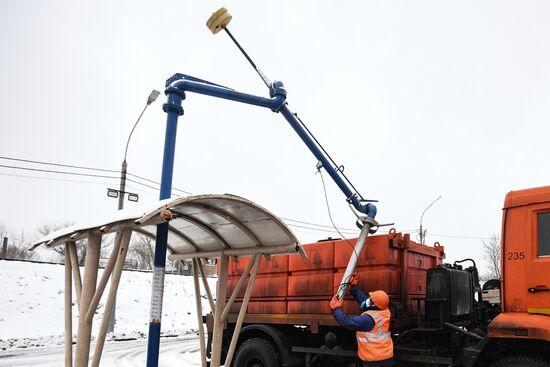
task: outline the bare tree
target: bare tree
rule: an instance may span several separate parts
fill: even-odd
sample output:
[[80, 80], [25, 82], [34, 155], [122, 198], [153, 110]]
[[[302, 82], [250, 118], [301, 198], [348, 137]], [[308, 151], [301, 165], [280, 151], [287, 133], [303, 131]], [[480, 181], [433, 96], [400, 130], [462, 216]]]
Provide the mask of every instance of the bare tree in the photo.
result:
[[8, 238], [8, 244], [6, 254], [5, 254], [7, 259], [31, 259], [34, 257], [34, 253], [29, 250], [30, 245], [27, 241], [23, 232], [21, 232], [18, 234], [10, 233], [4, 226], [0, 224], [0, 239], [3, 241], [4, 236]]
[[[73, 224], [69, 222], [52, 224], [47, 223], [43, 224], [37, 227], [37, 232], [43, 237], [48, 235], [51, 233], [69, 226]], [[79, 265], [83, 266], [85, 262], [87, 250], [87, 245], [86, 240], [80, 240], [76, 241], [77, 257], [79, 261]], [[109, 252], [109, 248], [113, 245], [114, 236], [107, 235], [102, 237], [101, 257], [108, 257]], [[60, 245], [50, 248], [54, 251], [63, 256], [65, 256], [65, 246]]]
[[[68, 222], [64, 222], [66, 223], [57, 223], [53, 224], [49, 223], [44, 223], [38, 226], [36, 230], [41, 237], [44, 237], [49, 235], [49, 234], [72, 225], [72, 223]], [[65, 246], [57, 246], [49, 248], [50, 249], [63, 256], [65, 256]]]
[[484, 260], [486, 260], [488, 264], [488, 272], [483, 274], [482, 278], [486, 280], [489, 279], [500, 279], [501, 275], [501, 246], [500, 239], [499, 235], [494, 233], [490, 236], [488, 240], [483, 240], [482, 245], [482, 252]]
[[132, 238], [133, 240], [128, 251], [128, 258], [137, 260], [138, 267], [139, 269], [148, 270], [152, 270], [153, 266], [154, 258], [154, 243], [152, 239], [146, 236], [138, 234]]
[[113, 247], [116, 240], [116, 233], [108, 233], [110, 234], [103, 235], [102, 238], [100, 256], [102, 258], [107, 258], [110, 256], [112, 248]]

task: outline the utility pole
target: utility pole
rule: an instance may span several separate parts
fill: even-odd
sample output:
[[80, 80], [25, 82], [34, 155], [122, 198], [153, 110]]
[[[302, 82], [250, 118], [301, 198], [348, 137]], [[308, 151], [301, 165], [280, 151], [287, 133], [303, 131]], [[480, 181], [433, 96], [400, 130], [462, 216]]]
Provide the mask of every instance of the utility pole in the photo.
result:
[[119, 191], [120, 194], [118, 198], [118, 210], [122, 210], [124, 207], [125, 188], [126, 182], [127, 166], [126, 159], [122, 162], [121, 173]]
[[[141, 113], [135, 123], [128, 137], [125, 149], [124, 158], [121, 167], [120, 185], [118, 190], [108, 188], [108, 196], [111, 197], [118, 198], [118, 210], [122, 210], [124, 207], [124, 199], [126, 194], [128, 194], [128, 200], [136, 202], [138, 201], [138, 194], [126, 192], [127, 161], [126, 161], [129, 144], [132, 135], [136, 127], [148, 106], [156, 100], [160, 93], [160, 92], [153, 90], [148, 97], [147, 102]], [[112, 312], [108, 327], [108, 332], [113, 332], [116, 321], [116, 298], [113, 303]], [[119, 235], [117, 231], [117, 239]]]

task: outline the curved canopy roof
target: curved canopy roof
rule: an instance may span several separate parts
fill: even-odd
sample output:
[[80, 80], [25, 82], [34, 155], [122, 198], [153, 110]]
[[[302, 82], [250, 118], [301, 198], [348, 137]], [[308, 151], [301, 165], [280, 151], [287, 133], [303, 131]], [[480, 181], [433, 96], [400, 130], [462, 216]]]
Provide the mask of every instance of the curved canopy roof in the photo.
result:
[[122, 227], [130, 226], [136, 232], [155, 238], [157, 224], [167, 222], [169, 226], [168, 249], [179, 258], [205, 256], [217, 256], [222, 252], [232, 255], [242, 255], [261, 252], [274, 253], [302, 252], [297, 239], [287, 226], [277, 217], [265, 209], [249, 200], [234, 195], [224, 194], [222, 195], [199, 195], [161, 201], [149, 210], [119, 211], [110, 218], [85, 224], [71, 226], [52, 233], [36, 242], [33, 248], [43, 244], [49, 247], [85, 238], [88, 231], [99, 231], [103, 233], [115, 232]]

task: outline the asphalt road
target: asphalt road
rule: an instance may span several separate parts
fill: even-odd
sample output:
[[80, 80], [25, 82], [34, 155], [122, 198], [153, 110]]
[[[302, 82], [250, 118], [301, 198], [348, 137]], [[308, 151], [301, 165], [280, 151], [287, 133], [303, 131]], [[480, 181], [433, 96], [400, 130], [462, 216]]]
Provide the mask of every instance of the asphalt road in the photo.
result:
[[[56, 346], [54, 347], [47, 347], [0, 351], [0, 366], [53, 367], [60, 367], [64, 366], [64, 346]], [[199, 341], [197, 337], [179, 337], [175, 338], [161, 338], [159, 367], [192, 366], [200, 366], [200, 360]], [[147, 343], [146, 339], [137, 341], [111, 342], [105, 344], [104, 350], [101, 362], [101, 367], [126, 367], [145, 366], [146, 361]], [[93, 354], [94, 346], [92, 343], [91, 350]]]

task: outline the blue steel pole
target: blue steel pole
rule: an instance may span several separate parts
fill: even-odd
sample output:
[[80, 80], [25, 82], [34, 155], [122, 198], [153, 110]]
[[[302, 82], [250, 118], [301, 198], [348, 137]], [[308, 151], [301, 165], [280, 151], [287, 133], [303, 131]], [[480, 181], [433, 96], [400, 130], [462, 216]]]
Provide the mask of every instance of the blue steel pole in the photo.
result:
[[[164, 282], [166, 254], [169, 224], [167, 223], [157, 225], [152, 289], [147, 357], [147, 367], [157, 367], [159, 358], [160, 337]], [[160, 200], [167, 199], [171, 197], [175, 149], [177, 127], [178, 117], [183, 114], [182, 101], [185, 97], [185, 92], [169, 87], [166, 91], [168, 98], [167, 103], [162, 106], [167, 115], [167, 120], [160, 192]]]

